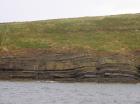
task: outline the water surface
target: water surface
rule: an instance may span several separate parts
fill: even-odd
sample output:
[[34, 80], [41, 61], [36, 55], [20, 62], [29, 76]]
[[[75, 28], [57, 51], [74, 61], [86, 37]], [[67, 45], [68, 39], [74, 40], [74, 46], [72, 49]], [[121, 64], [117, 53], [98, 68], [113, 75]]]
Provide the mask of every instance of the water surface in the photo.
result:
[[107, 84], [87, 83], [68, 83], [44, 82], [46, 81], [41, 82], [37, 81], [33, 82], [16, 82], [0, 81], [0, 104], [140, 104], [140, 84]]

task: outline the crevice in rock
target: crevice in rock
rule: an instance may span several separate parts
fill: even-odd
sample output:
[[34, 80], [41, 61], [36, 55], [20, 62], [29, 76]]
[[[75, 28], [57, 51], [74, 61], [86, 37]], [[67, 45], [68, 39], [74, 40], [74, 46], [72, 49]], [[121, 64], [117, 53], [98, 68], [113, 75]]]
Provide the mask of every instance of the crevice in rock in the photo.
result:
[[138, 76], [139, 78], [140, 76], [140, 65], [139, 65], [135, 68], [137, 68]]

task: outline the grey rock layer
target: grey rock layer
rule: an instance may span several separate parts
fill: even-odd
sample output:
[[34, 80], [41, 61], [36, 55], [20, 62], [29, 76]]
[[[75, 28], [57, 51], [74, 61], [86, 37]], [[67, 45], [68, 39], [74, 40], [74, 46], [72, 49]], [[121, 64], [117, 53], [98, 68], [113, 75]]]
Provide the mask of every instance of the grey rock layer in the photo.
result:
[[15, 56], [11, 57], [5, 56], [7, 57], [0, 57], [0, 79], [9, 79], [7, 80], [14, 79], [20, 79], [45, 80], [66, 81], [83, 81], [104, 82], [140, 82], [140, 64], [139, 57], [134, 55], [132, 58], [128, 56], [116, 54], [108, 55], [102, 55], [82, 53], [81, 54], [77, 53], [44, 53], [46, 54], [37, 55], [29, 57], [17, 57]]

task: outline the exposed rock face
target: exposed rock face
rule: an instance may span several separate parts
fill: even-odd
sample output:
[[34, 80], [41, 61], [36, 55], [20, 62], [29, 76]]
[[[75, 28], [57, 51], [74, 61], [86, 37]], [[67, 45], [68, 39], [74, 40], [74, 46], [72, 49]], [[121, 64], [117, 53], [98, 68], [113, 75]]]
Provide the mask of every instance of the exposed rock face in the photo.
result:
[[82, 54], [76, 53], [44, 53], [39, 55], [24, 57], [18, 57], [14, 56], [10, 57], [6, 56], [7, 57], [0, 57], [0, 79], [26, 79], [43, 80], [47, 80], [68, 81], [87, 81], [106, 82], [140, 82], [140, 65], [137, 58], [131, 58], [130, 56], [126, 56], [117, 54], [107, 55], [98, 55], [94, 53], [93, 54], [85, 53], [80, 53]]

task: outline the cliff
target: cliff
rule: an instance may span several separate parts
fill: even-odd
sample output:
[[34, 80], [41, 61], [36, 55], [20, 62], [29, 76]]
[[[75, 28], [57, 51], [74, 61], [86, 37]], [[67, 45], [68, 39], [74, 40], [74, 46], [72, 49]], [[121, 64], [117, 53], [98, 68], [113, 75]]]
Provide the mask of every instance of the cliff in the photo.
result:
[[34, 21], [30, 22], [0, 23], [0, 79], [17, 79], [46, 80], [69, 81], [85, 81], [108, 82], [140, 82], [140, 19], [140, 14], [127, 14], [123, 15], [109, 16], [91, 17], [87, 17], [66, 19], [50, 20]]
[[81, 81], [94, 82], [139, 82], [140, 80], [140, 63], [139, 65], [140, 59], [140, 52], [136, 52], [132, 54], [125, 55], [114, 53], [109, 53], [104, 54], [100, 53], [82, 53], [58, 52], [52, 52], [45, 50], [39, 50], [39, 54], [38, 51], [34, 50], [36, 52], [34, 53], [29, 53], [33, 55], [25, 56], [1, 56], [0, 59], [0, 79], [8, 79], [8, 80], [13, 79], [17, 79], [38, 80], [44, 80], [65, 81], [78, 81], [83, 82]]

